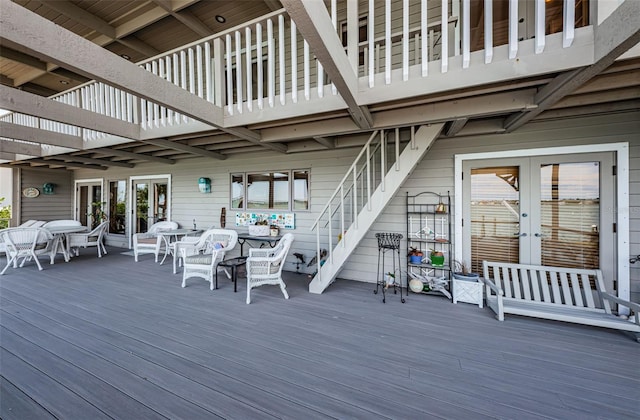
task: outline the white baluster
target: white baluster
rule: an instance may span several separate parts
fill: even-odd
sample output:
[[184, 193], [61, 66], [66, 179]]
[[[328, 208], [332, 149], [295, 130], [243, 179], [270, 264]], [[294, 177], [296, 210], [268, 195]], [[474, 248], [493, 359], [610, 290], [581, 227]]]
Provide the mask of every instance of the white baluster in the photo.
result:
[[196, 78], [197, 94], [200, 98], [204, 98], [204, 89], [203, 66], [202, 45], [196, 45], [196, 63], [195, 67], [196, 71]]
[[[166, 79], [169, 83], [173, 83], [173, 76], [174, 72], [172, 62], [171, 55], [167, 55], [165, 58]], [[174, 112], [172, 109], [168, 109], [167, 112], [168, 125], [173, 125], [175, 116], [174, 117]]]
[[374, 68], [374, 38], [375, 34], [374, 27], [375, 23], [374, 21], [375, 11], [375, 7], [374, 0], [369, 0], [368, 28], [368, 47], [369, 51], [368, 60], [368, 70], [367, 70], [369, 78], [369, 87], [372, 88], [374, 87], [374, 79], [375, 75]]
[[238, 112], [241, 113], [243, 112], [243, 95], [242, 54], [241, 49], [242, 51], [241, 32], [239, 31], [235, 31], [235, 41], [236, 63], [236, 86], [237, 108]]
[[385, 84], [391, 84], [391, 61], [392, 55], [391, 32], [391, 0], [385, 0]]
[[563, 49], [571, 46], [575, 36], [575, 0], [564, 0], [564, 10], [563, 17], [564, 15], [563, 26]]
[[402, 73], [403, 81], [407, 81], [409, 77], [409, 0], [403, 0], [403, 28], [402, 51]]
[[204, 60], [205, 68], [204, 70], [205, 74], [206, 94], [206, 101], [213, 103], [213, 90], [212, 71], [211, 60], [212, 62], [211, 51], [211, 45], [209, 41], [206, 41], [204, 45]]
[[442, 0], [442, 4], [441, 11], [442, 9], [441, 24], [441, 72], [445, 74], [448, 70], [448, 20], [449, 16], [448, 7], [448, 0]]
[[509, 0], [509, 5], [509, 59], [512, 59], [516, 57], [518, 49], [518, 0]]
[[303, 51], [303, 56], [304, 62], [303, 60], [304, 70], [304, 95], [306, 100], [309, 100], [310, 96], [310, 67], [309, 52], [309, 48], [308, 44], [306, 40], [304, 40]]
[[246, 103], [248, 111], [252, 111], [253, 92], [252, 91], [252, 47], [251, 43], [252, 39], [251, 30], [248, 26], [245, 30], [245, 39], [246, 61]]
[[264, 85], [263, 66], [262, 43], [262, 26], [259, 22], [256, 26], [256, 35], [257, 57], [257, 90], [258, 108], [262, 111], [264, 104], [263, 100], [264, 94]]
[[493, 54], [493, 0], [485, 0], [484, 7], [484, 13], [485, 17], [484, 19], [485, 55], [485, 64], [488, 64], [492, 62]]
[[279, 50], [279, 91], [280, 101], [281, 105], [285, 105], [286, 93], [286, 78], [285, 73], [286, 69], [285, 56], [285, 28], [284, 17], [282, 14], [278, 16]]
[[292, 99], [293, 103], [297, 103], [298, 98], [297, 85], [298, 78], [297, 61], [297, 31], [295, 21], [291, 20], [291, 78], [291, 91]]
[[470, 0], [463, 0], [462, 7], [462, 42], [463, 68], [468, 68], [470, 64]]
[[535, 7], [535, 53], [538, 54], [542, 53], [544, 51], [546, 39], [545, 32], [545, 0], [536, 0]]
[[275, 87], [274, 62], [274, 52], [273, 27], [273, 23], [271, 19], [267, 19], [267, 75], [268, 87], [267, 85], [268, 93], [268, 103], [270, 107], [274, 107]]
[[232, 61], [232, 56], [231, 35], [227, 33], [226, 38], [226, 70], [227, 104], [227, 108], [229, 115], [233, 115], [234, 111], [233, 104], [233, 84]]

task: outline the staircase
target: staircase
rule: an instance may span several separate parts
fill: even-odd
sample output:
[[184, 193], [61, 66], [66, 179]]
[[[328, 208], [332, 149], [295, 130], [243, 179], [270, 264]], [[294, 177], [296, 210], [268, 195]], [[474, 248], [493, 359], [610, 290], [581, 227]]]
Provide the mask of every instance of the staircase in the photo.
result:
[[[319, 269], [309, 285], [309, 292], [320, 294], [333, 282], [349, 257], [415, 167], [420, 162], [442, 130], [444, 123], [420, 126], [417, 130], [413, 127], [401, 133], [399, 129], [374, 132], [353, 163], [314, 223], [312, 228], [316, 233], [316, 255]], [[322, 249], [330, 250], [324, 261], [320, 257]]]

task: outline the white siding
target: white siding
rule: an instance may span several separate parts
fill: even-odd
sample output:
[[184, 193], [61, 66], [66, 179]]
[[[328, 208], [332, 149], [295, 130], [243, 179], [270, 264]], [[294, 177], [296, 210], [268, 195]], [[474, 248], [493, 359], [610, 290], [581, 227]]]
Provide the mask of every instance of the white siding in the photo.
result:
[[[453, 198], [454, 154], [615, 142], [630, 142], [630, 235], [632, 256], [640, 253], [640, 113], [631, 113], [576, 119], [568, 119], [542, 123], [532, 123], [512, 134], [478, 136], [453, 139], [439, 139], [400, 190], [340, 274], [341, 278], [371, 282], [375, 281], [378, 251], [374, 235], [377, 231], [406, 233], [404, 200], [408, 190], [412, 194], [422, 191], [450, 192]], [[132, 169], [112, 169], [108, 171], [77, 171], [76, 178], [106, 177], [104, 179], [124, 179], [130, 175], [171, 173], [173, 189], [172, 219], [184, 226], [191, 226], [194, 217], [199, 227], [219, 226], [220, 207], [227, 207], [227, 227], [233, 227], [236, 213], [229, 209], [229, 173], [234, 172], [303, 168], [311, 168], [311, 212], [296, 212], [296, 241], [292, 249], [309, 257], [314, 254], [315, 236], [309, 229], [316, 216], [334, 190], [359, 150], [350, 149], [287, 155], [265, 152], [230, 156], [225, 162], [201, 158], [182, 160], [174, 165], [144, 164]], [[631, 267], [631, 288], [633, 300], [640, 301], [640, 264]], [[203, 175], [212, 179], [212, 194], [199, 194], [196, 180]], [[290, 256], [286, 269], [295, 272], [294, 259]], [[405, 248], [403, 244], [401, 260], [404, 265]], [[314, 271], [304, 266], [306, 272]]]

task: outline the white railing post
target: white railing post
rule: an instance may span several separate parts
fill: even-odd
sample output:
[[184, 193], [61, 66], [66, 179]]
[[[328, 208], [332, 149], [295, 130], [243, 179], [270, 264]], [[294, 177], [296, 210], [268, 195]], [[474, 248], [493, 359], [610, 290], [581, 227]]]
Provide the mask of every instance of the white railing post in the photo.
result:
[[421, 0], [421, 27], [420, 31], [421, 41], [421, 73], [422, 77], [426, 77], [428, 74], [428, 63], [429, 61], [427, 44], [428, 36], [427, 27], [428, 17], [427, 0]]
[[236, 89], [237, 107], [238, 113], [242, 114], [243, 110], [243, 87], [242, 56], [242, 52], [241, 31], [235, 31], [235, 43], [236, 81]]
[[352, 165], [353, 185], [352, 191], [353, 193], [353, 214], [354, 226], [357, 230], [358, 226], [358, 221], [357, 217], [358, 211], [357, 188], [357, 175], [356, 164]]
[[252, 111], [253, 94], [252, 87], [253, 82], [252, 79], [252, 39], [251, 28], [247, 27], [245, 30], [245, 44], [246, 66], [246, 103], [248, 111]]
[[224, 46], [221, 38], [215, 38], [213, 41], [213, 79], [214, 83], [213, 100], [214, 104], [219, 107], [223, 107], [225, 94], [225, 83], [224, 60]]
[[375, 32], [374, 27], [375, 7], [374, 0], [369, 0], [368, 28], [368, 71], [368, 75], [369, 87], [372, 88], [374, 87], [375, 74], [374, 67], [374, 50], [375, 46], [374, 42]]
[[545, 28], [546, 24], [545, 19], [545, 0], [536, 0], [535, 7], [535, 53], [538, 54], [542, 53], [544, 51], [545, 43]]
[[258, 108], [262, 111], [264, 104], [264, 86], [263, 65], [262, 42], [262, 26], [259, 22], [256, 26], [257, 65], [257, 92]]
[[380, 132], [380, 156], [381, 178], [381, 190], [385, 192], [385, 179], [384, 168], [386, 168], [386, 133], [383, 129]]
[[[285, 106], [286, 92], [286, 80], [285, 45], [285, 24], [284, 17], [281, 13], [278, 17], [279, 51], [279, 90], [280, 104]], [[292, 79], [294, 76], [292, 72]], [[295, 53], [292, 51], [292, 55]]]
[[508, 37], [509, 41], [509, 59], [512, 59], [516, 57], [518, 49], [518, 0], [509, 0], [509, 32]]
[[575, 33], [575, 0], [564, 0], [563, 25], [563, 48], [570, 47], [574, 39]]
[[367, 188], [367, 210], [371, 210], [371, 173], [371, 164], [370, 166], [371, 158], [371, 154], [370, 156], [371, 149], [370, 145], [366, 145], [366, 159], [365, 163]]
[[463, 68], [468, 68], [470, 64], [470, 0], [462, 0], [462, 23], [461, 27], [462, 33], [462, 48], [463, 64]]
[[391, 0], [385, 0], [385, 84], [391, 84], [391, 58], [392, 54], [391, 33]]
[[400, 161], [399, 162], [400, 152], [400, 135], [399, 128], [395, 128], [395, 161], [394, 166], [396, 171], [399, 171], [399, 167]]
[[446, 73], [448, 70], [448, 19], [449, 15], [448, 8], [448, 0], [442, 0], [441, 5], [441, 70], [442, 73]]
[[407, 81], [409, 77], [409, 0], [403, 0], [402, 21], [403, 25], [402, 48], [402, 80]]
[[227, 108], [229, 115], [233, 115], [233, 84], [232, 61], [232, 56], [231, 35], [227, 33], [225, 43], [226, 41], [226, 72], [227, 104]]
[[492, 62], [493, 54], [493, 0], [485, 0], [484, 5], [484, 33], [485, 41], [484, 45], [485, 51], [485, 64], [488, 64]]
[[345, 217], [344, 206], [345, 208], [344, 199], [344, 184], [340, 184], [340, 221], [341, 219], [340, 228], [341, 235], [342, 241], [342, 245], [344, 249], [345, 246], [345, 234], [344, 236], [345, 228]]
[[297, 91], [298, 87], [297, 52], [297, 31], [295, 22], [291, 19], [291, 28], [290, 32], [291, 44], [291, 88], [292, 102], [297, 104], [298, 100], [298, 93]]
[[273, 29], [273, 23], [271, 19], [267, 19], [267, 74], [268, 84], [267, 88], [268, 92], [268, 103], [270, 107], [274, 107], [275, 89], [274, 60]]

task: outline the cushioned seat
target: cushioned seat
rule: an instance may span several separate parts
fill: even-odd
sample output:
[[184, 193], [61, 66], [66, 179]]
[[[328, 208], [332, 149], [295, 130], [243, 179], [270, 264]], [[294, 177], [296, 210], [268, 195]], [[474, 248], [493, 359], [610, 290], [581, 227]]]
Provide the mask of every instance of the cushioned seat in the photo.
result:
[[138, 233], [133, 236], [133, 242], [134, 258], [137, 263], [139, 255], [144, 254], [154, 254], [155, 258], [155, 262], [158, 262], [159, 255], [165, 245], [166, 246], [165, 242], [158, 232], [163, 231], [174, 230], [178, 228], [178, 224], [176, 222], [168, 221], [162, 221], [156, 223], [149, 227], [148, 231], [145, 233]]
[[238, 233], [234, 230], [222, 229], [209, 229], [201, 235], [197, 242], [182, 242], [179, 248], [182, 254], [183, 266], [183, 276], [182, 287], [186, 287], [186, 279], [193, 277], [200, 277], [210, 282], [210, 290], [214, 290], [214, 275], [216, 274], [219, 262], [225, 258], [225, 254], [236, 246]]

